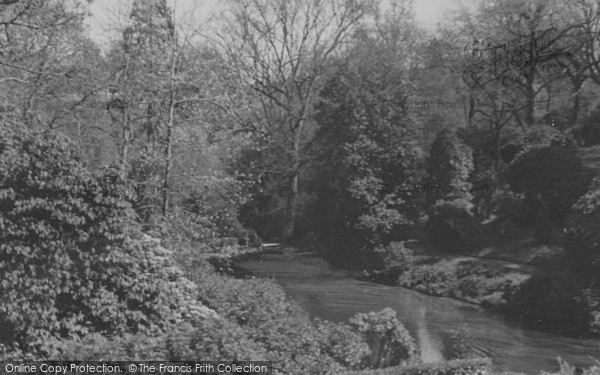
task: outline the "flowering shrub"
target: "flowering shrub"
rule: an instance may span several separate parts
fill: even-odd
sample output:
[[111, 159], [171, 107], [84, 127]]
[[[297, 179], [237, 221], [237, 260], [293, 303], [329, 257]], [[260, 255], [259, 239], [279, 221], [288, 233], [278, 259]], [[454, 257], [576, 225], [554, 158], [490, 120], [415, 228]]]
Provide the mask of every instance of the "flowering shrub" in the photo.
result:
[[76, 338], [91, 333], [118, 334], [160, 331], [170, 320], [175, 322], [191, 312], [180, 309], [193, 293], [194, 286], [185, 281], [180, 271], [172, 265], [170, 253], [151, 241], [144, 240], [136, 224], [136, 216], [131, 206], [132, 192], [115, 169], [108, 169], [95, 176], [89, 173], [74, 146], [63, 137], [51, 134], [39, 135], [13, 128], [0, 131], [0, 281], [0, 344], [8, 351], [22, 352], [31, 357], [45, 357], [57, 355], [60, 340]]
[[370, 360], [371, 367], [376, 368], [381, 368], [416, 362], [418, 358], [419, 351], [415, 342], [401, 322], [397, 320], [395, 311], [390, 308], [386, 308], [379, 312], [371, 312], [367, 314], [359, 313], [350, 320], [351, 325], [357, 329], [365, 338], [372, 352]]

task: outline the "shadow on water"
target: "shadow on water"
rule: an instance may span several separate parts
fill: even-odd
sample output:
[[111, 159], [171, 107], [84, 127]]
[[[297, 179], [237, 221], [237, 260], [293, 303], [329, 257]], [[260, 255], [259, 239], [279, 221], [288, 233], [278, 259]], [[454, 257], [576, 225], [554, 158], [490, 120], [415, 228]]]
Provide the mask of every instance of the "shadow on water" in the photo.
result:
[[484, 310], [476, 306], [451, 299], [428, 296], [400, 287], [387, 286], [355, 279], [346, 271], [333, 267], [328, 263], [310, 253], [292, 252], [270, 252], [238, 260], [234, 264], [234, 270], [237, 276], [271, 277], [277, 280], [291, 297], [312, 316], [335, 321], [345, 321], [358, 312], [366, 312], [391, 307], [397, 312], [399, 318], [419, 343], [423, 360], [429, 362], [444, 360], [445, 346], [458, 332], [467, 333], [469, 343], [477, 354], [492, 358], [497, 371], [515, 371], [528, 373], [537, 373], [541, 370], [553, 371], [558, 369], [557, 356], [575, 365], [588, 366], [595, 364], [594, 358], [600, 358], [600, 340], [578, 340], [549, 333], [528, 330], [506, 322], [501, 315]]

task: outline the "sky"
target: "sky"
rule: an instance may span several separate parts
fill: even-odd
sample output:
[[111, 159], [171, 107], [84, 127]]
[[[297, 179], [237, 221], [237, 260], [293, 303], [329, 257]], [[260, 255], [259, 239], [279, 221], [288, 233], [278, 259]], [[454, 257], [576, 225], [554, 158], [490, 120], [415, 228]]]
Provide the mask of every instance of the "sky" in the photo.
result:
[[415, 19], [423, 26], [432, 29], [447, 11], [457, 8], [457, 2], [452, 0], [414, 0]]
[[[100, 44], [106, 44], [111, 34], [116, 35], [115, 20], [121, 18], [118, 14], [128, 14], [132, 0], [96, 0], [90, 6], [91, 17], [87, 21], [92, 38]], [[450, 10], [457, 8], [457, 0], [414, 0], [415, 18], [419, 24], [431, 30], [433, 30], [437, 22]], [[192, 13], [189, 11], [195, 6], [199, 6], [200, 12], [194, 12], [202, 17], [207, 17], [213, 9], [217, 9], [224, 4], [224, 0], [168, 0], [169, 5], [175, 10], [175, 19], [184, 18]]]

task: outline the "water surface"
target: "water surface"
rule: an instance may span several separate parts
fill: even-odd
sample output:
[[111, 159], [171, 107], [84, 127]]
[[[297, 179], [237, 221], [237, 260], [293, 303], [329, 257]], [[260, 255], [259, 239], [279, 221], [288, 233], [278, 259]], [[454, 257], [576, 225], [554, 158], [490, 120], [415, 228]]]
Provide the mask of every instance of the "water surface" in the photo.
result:
[[358, 280], [349, 276], [345, 271], [333, 267], [325, 261], [309, 253], [288, 252], [260, 254], [249, 260], [240, 261], [235, 265], [253, 276], [275, 278], [292, 298], [296, 300], [311, 316], [336, 321], [345, 321], [358, 312], [366, 312], [391, 307], [418, 342], [423, 360], [429, 362], [444, 360], [445, 345], [458, 331], [467, 336], [478, 354], [492, 358], [497, 371], [515, 371], [536, 374], [541, 370], [553, 371], [558, 368], [557, 356], [576, 365], [587, 366], [595, 364], [594, 358], [600, 359], [600, 340], [577, 340], [549, 333], [528, 330], [505, 321], [501, 315], [484, 310], [476, 306], [452, 299], [428, 296], [400, 287], [387, 286]]

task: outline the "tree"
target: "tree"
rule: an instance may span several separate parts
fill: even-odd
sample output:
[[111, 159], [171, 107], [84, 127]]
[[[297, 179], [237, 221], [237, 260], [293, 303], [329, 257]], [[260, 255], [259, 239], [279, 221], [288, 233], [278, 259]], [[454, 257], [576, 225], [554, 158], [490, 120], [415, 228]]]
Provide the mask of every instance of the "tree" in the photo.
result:
[[83, 24], [85, 14], [83, 6], [77, 1], [55, 1], [24, 0], [6, 2], [0, 5], [0, 24], [4, 32], [0, 36], [0, 112], [10, 111], [22, 118], [30, 128], [59, 129], [74, 133], [82, 141], [81, 134], [87, 130], [81, 126], [82, 118], [86, 117], [81, 108], [83, 103], [79, 98], [93, 96], [100, 88], [97, 72], [93, 65], [99, 61], [99, 51], [85, 35]]
[[443, 200], [450, 201], [460, 199], [468, 201], [472, 199], [471, 191], [470, 174], [473, 169], [472, 150], [460, 140], [452, 130], [442, 130], [436, 137], [431, 147], [427, 160], [427, 177], [425, 186], [427, 190], [427, 198], [430, 204], [432, 204], [439, 200]]
[[[525, 3], [512, 0], [494, 0], [480, 4], [475, 21], [478, 33], [483, 34], [477, 39], [482, 40], [471, 43], [467, 49], [468, 57], [476, 63], [471, 66], [474, 70], [467, 69], [472, 75], [466, 74], [465, 77], [475, 78], [470, 86], [479, 89], [497, 91], [495, 100], [499, 100], [498, 91], [514, 91], [504, 101], [517, 122], [523, 126], [532, 126], [537, 122], [536, 111], [540, 109], [538, 102], [550, 99], [552, 93], [549, 86], [558, 79], [562, 79], [561, 75], [553, 74], [566, 65], [564, 61], [569, 54], [568, 50], [560, 50], [561, 42], [574, 26], [558, 23], [563, 6], [555, 1], [548, 2], [536, 1]], [[480, 77], [476, 70], [481, 68], [481, 60], [484, 56], [490, 58], [492, 65], [486, 73], [486, 77]], [[509, 45], [510, 40], [516, 41]], [[490, 83], [484, 83], [488, 78]]]
[[534, 208], [537, 213], [543, 215], [544, 210], [548, 211], [545, 219], [550, 218], [559, 223], [563, 220], [569, 209], [585, 191], [590, 180], [590, 175], [577, 155], [575, 147], [560, 138], [558, 142], [550, 141], [546, 143], [530, 144], [514, 158], [505, 172], [505, 176], [510, 185], [511, 189], [524, 194], [527, 204]]
[[123, 30], [123, 38], [121, 43], [113, 47], [109, 54], [112, 73], [111, 97], [107, 105], [107, 110], [113, 122], [119, 130], [117, 136], [119, 143], [119, 153], [121, 173], [123, 177], [127, 176], [131, 149], [137, 139], [145, 136], [145, 151], [149, 153], [155, 151], [156, 144], [161, 141], [159, 131], [159, 112], [165, 104], [161, 90], [163, 74], [170, 71], [170, 60], [165, 54], [175, 37], [175, 33], [171, 13], [165, 0], [156, 0], [145, 2], [136, 0], [129, 15], [130, 25]]
[[236, 0], [232, 2], [231, 16], [228, 20], [223, 43], [232, 65], [257, 93], [262, 111], [263, 124], [268, 134], [276, 135], [289, 156], [287, 179], [289, 187], [286, 210], [287, 215], [283, 238], [289, 238], [294, 234], [299, 190], [299, 173], [303, 163], [302, 148], [312, 107], [320, 88], [321, 82], [331, 60], [342, 48], [369, 10], [369, 3], [364, 1], [335, 0], [331, 1], [298, 1]]
[[[196, 184], [202, 178], [197, 161], [209, 143], [216, 142], [220, 133], [234, 130], [227, 105], [230, 97], [235, 98], [236, 90], [231, 90], [232, 82], [224, 66], [224, 61], [220, 53], [201, 37], [202, 29], [208, 27], [206, 23], [187, 24], [185, 20], [176, 23], [166, 0], [134, 1], [129, 18], [130, 25], [123, 30], [123, 42], [114, 47], [111, 55], [113, 67], [115, 90], [108, 108], [114, 123], [121, 129], [119, 136], [121, 173], [137, 179], [139, 190], [144, 193], [139, 208], [145, 211], [160, 211], [163, 216], [167, 215], [172, 205], [173, 194], [178, 183], [189, 189], [191, 178]], [[198, 9], [197, 4], [188, 11], [191, 19]]]
[[347, 71], [331, 79], [321, 93], [322, 101], [318, 107], [316, 119], [320, 127], [314, 146], [318, 155], [313, 165], [316, 170], [310, 191], [316, 193], [315, 214], [321, 221], [315, 221], [317, 232], [330, 238], [347, 241], [358, 248], [363, 241], [374, 243], [385, 243], [393, 238], [403, 238], [417, 218], [418, 176], [416, 172], [419, 156], [417, 130], [405, 111], [405, 84], [402, 79], [402, 71], [388, 70], [381, 66], [370, 70]]
[[576, 10], [578, 10], [578, 16], [577, 33], [582, 36], [584, 42], [581, 50], [584, 62], [589, 68], [590, 77], [596, 84], [600, 85], [600, 59], [597, 52], [600, 45], [600, 37], [598, 36], [600, 28], [600, 8], [596, 2], [588, 0], [582, 0], [577, 2]]
[[427, 176], [424, 187], [429, 217], [426, 228], [430, 241], [436, 246], [446, 251], [457, 251], [472, 250], [478, 245], [479, 235], [479, 224], [473, 214], [473, 209], [470, 177], [473, 170], [473, 159], [471, 149], [458, 138], [455, 132], [446, 129], [439, 132], [432, 144], [426, 163]]

